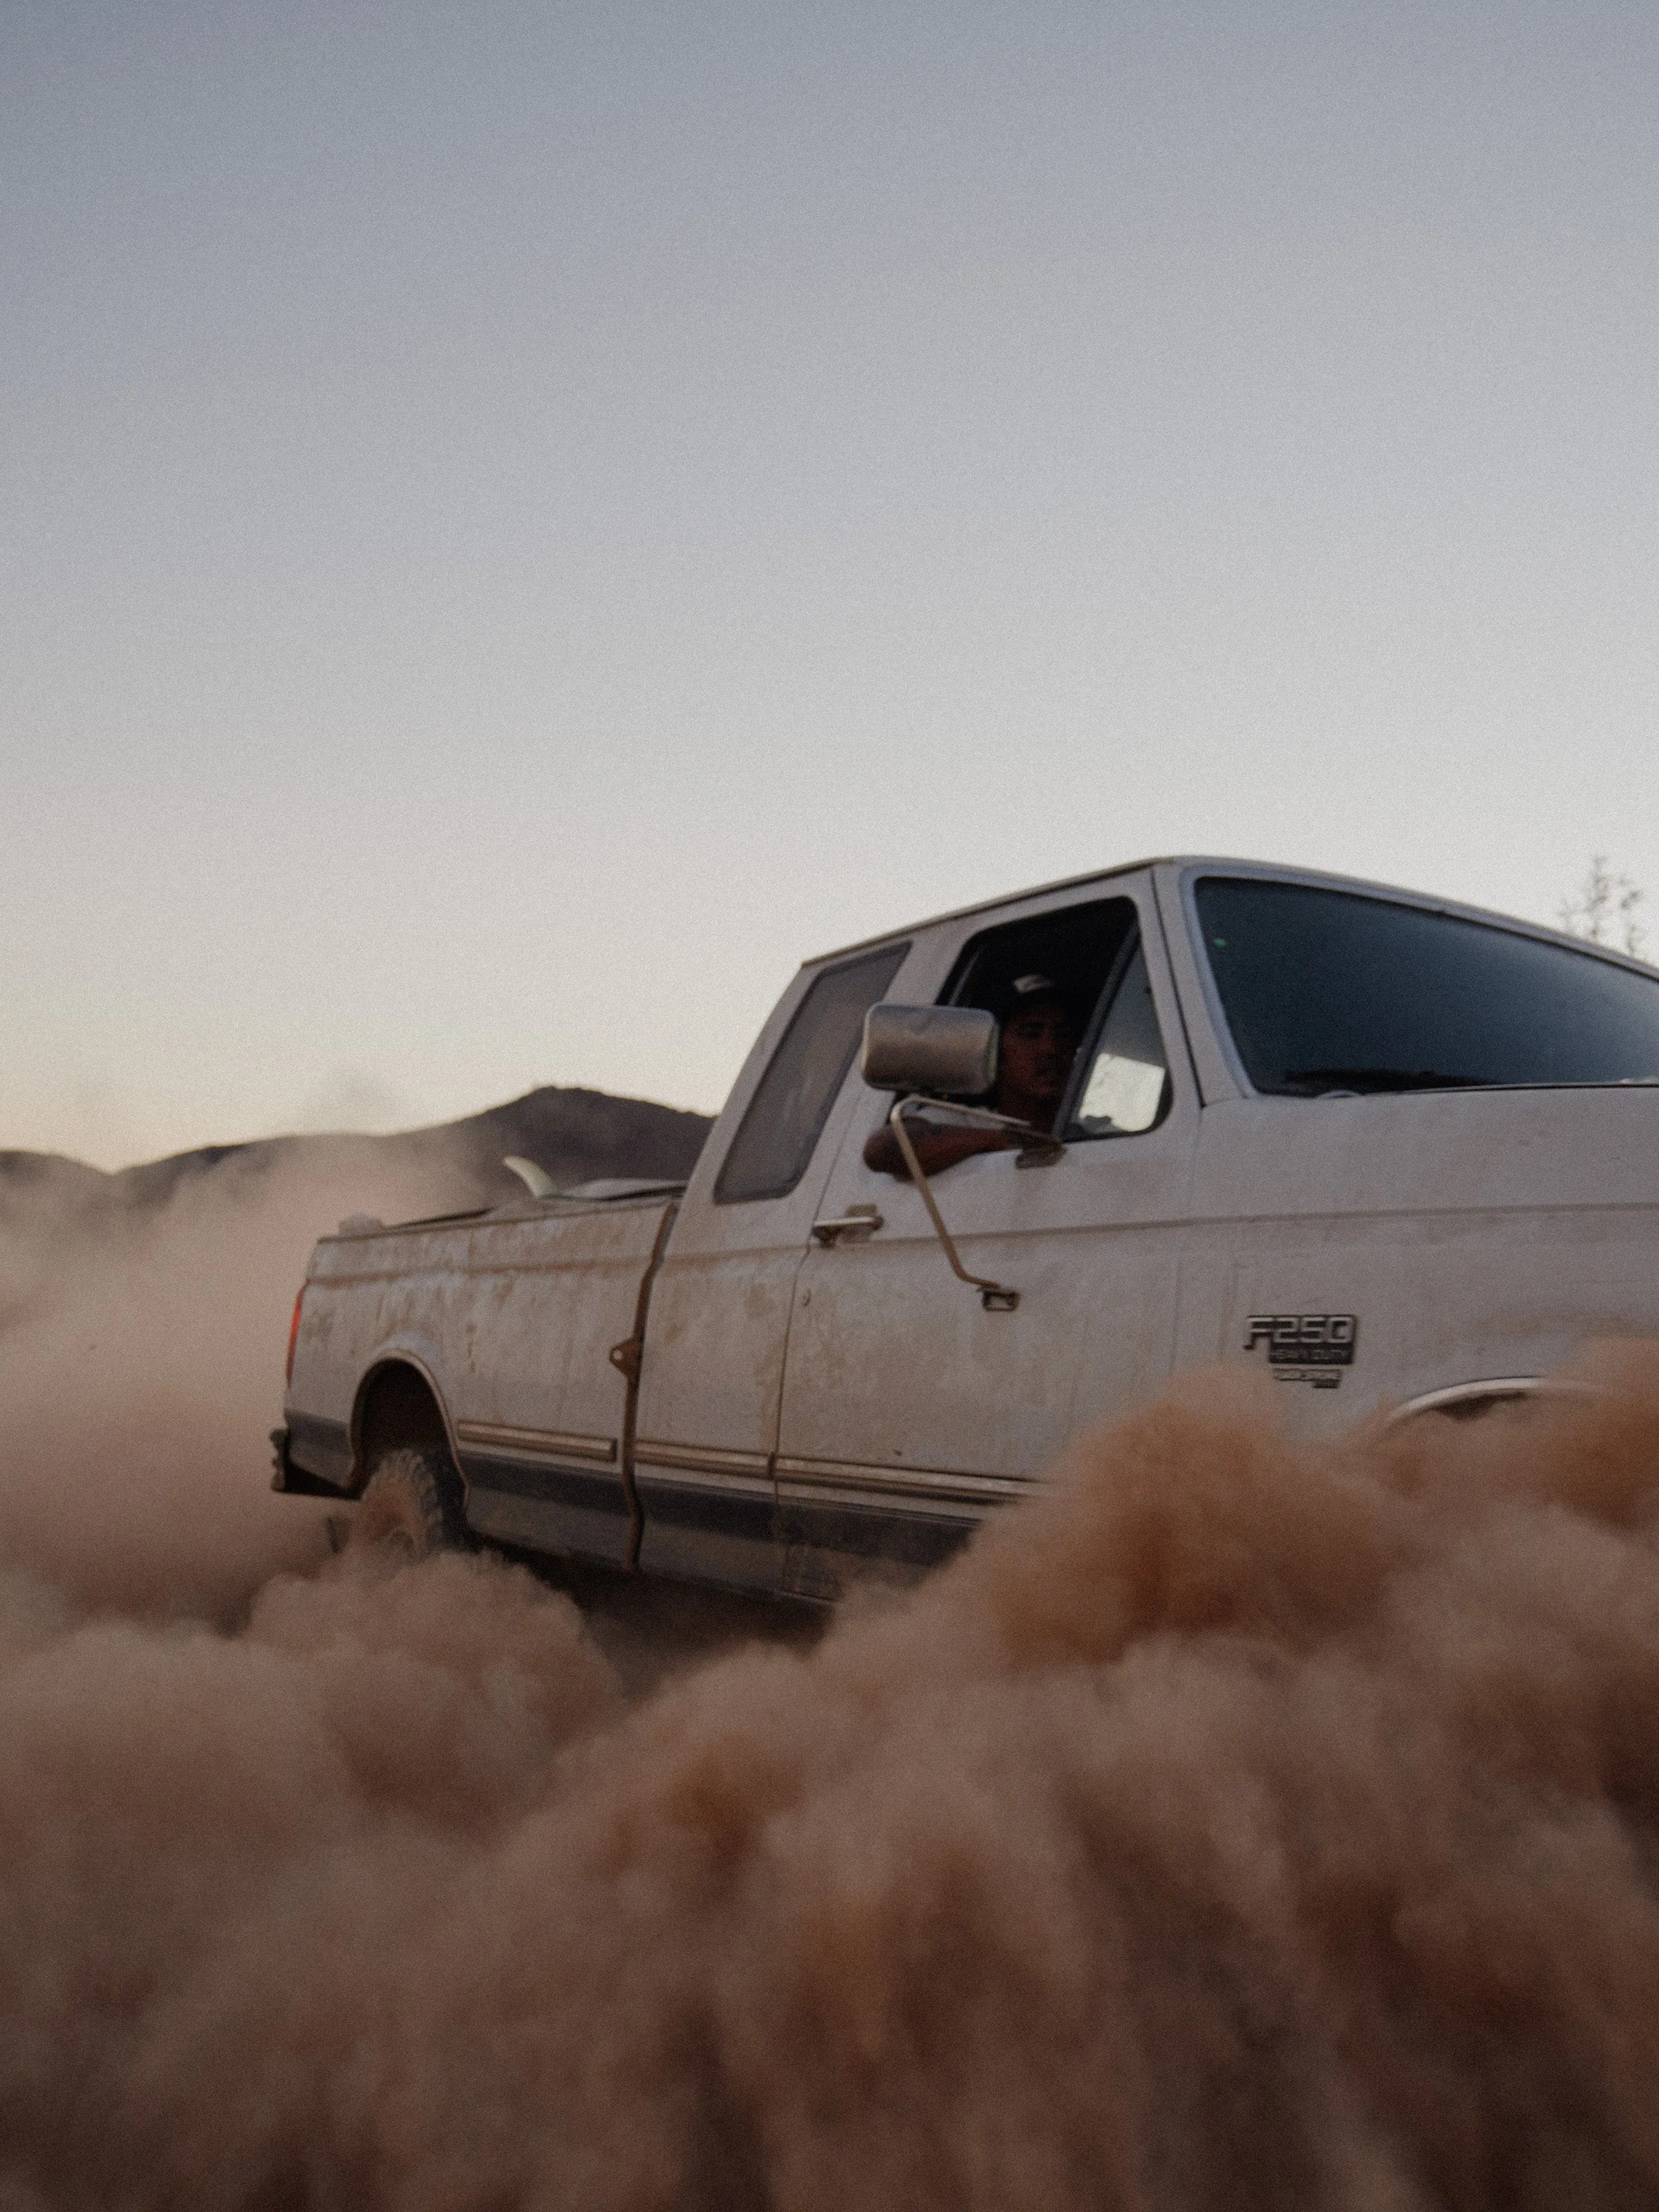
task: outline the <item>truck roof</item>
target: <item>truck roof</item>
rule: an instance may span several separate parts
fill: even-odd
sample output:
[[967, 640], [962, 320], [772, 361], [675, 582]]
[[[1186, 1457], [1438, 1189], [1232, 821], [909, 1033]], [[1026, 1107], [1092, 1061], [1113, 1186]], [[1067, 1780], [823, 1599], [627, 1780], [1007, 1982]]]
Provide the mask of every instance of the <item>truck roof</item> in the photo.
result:
[[[913, 933], [1007, 905], [1158, 866], [1238, 869], [1290, 875], [1359, 890], [1388, 892], [1436, 904], [1455, 905], [1430, 894], [1305, 867], [1289, 862], [1270, 862], [1236, 856], [1208, 854], [1163, 854], [1133, 860], [975, 902], [883, 931], [803, 961], [802, 967], [813, 966]], [[1460, 906], [1459, 912], [1484, 914], [1485, 910]]]
[[1130, 860], [980, 901], [883, 931], [802, 962], [801, 967], [811, 967], [939, 925], [1031, 899], [1160, 866], [1223, 872], [1239, 871], [1401, 900], [1439, 912], [1522, 931], [1594, 955], [1618, 965], [1652, 974], [1656, 968], [1639, 956], [1576, 937], [1550, 926], [1430, 892], [1373, 879], [1359, 878], [1288, 862], [1267, 861], [1236, 855], [1191, 854], [1158, 855]]

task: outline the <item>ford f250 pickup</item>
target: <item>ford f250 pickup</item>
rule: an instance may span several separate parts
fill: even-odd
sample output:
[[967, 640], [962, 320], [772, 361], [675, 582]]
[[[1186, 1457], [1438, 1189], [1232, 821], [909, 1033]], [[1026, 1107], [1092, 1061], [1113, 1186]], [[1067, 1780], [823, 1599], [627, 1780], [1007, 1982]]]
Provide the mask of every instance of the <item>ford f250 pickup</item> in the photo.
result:
[[[919, 1571], [950, 1553], [986, 1515], [1025, 1495], [1071, 1432], [1142, 1397], [1176, 1369], [1218, 1360], [1253, 1363], [1276, 1378], [1298, 1425], [1318, 1430], [1368, 1412], [1472, 1414], [1530, 1391], [1586, 1338], [1659, 1333], [1659, 974], [1636, 960], [1528, 925], [1410, 892], [1256, 863], [1189, 858], [1143, 863], [940, 917], [806, 963], [765, 1025], [686, 1185], [624, 1180], [560, 1191], [526, 1162], [523, 1199], [483, 1212], [393, 1225], [354, 1221], [318, 1243], [295, 1310], [276, 1488], [356, 1500], [359, 1529], [415, 1552], [484, 1540], [748, 1590], [829, 1599], [860, 1571]], [[1000, 1026], [1029, 989], [1054, 1006], [1073, 1058], [1042, 1125], [994, 1111]], [[927, 1170], [927, 1125], [989, 1130], [992, 1148]], [[911, 1171], [880, 1164], [884, 1121]]]

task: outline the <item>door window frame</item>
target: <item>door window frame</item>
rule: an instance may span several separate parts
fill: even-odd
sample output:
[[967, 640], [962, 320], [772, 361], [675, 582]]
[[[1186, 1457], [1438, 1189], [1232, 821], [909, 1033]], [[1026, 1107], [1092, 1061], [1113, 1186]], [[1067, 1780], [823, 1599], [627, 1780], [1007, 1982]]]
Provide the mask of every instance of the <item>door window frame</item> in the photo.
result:
[[1054, 1134], [1064, 1146], [1123, 1141], [1125, 1138], [1151, 1134], [1169, 1118], [1176, 1101], [1176, 1067], [1165, 1018], [1158, 1006], [1152, 958], [1146, 961], [1148, 985], [1164, 1065], [1165, 1091], [1156, 1117], [1141, 1130], [1085, 1130], [1078, 1125], [1077, 1116], [1095, 1054], [1135, 954], [1147, 944], [1146, 911], [1157, 909], [1152, 899], [1139, 900], [1131, 890], [1101, 889], [1095, 895], [989, 924], [967, 937], [957, 950], [934, 1004], [951, 1006], [962, 1003], [959, 994], [968, 981], [971, 967], [981, 948], [1000, 936], [1093, 908], [1127, 904], [1133, 918], [1099, 984], [1092, 1007], [1081, 1030], [1072, 1068], [1055, 1115]]

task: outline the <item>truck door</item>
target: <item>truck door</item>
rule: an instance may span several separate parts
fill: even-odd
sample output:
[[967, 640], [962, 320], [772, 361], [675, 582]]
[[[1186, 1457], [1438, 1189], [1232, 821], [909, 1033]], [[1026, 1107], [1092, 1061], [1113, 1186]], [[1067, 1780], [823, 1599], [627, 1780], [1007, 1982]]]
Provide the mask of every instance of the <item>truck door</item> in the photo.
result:
[[[862, 1149], [892, 1103], [863, 1087], [818, 1212], [831, 1242], [815, 1243], [798, 1273], [786, 1370], [776, 1469], [785, 1589], [829, 1596], [872, 1559], [919, 1569], [949, 1553], [993, 1506], [1020, 1498], [1074, 1430], [1129, 1404], [1168, 1373], [1173, 1353], [1178, 1255], [1196, 1135], [1198, 1102], [1146, 878], [1135, 877], [1115, 896], [1054, 904], [965, 940], [939, 997], [1006, 1014], [1015, 992], [1044, 988], [1069, 1005], [1079, 1042], [1055, 1126], [1066, 1149], [1051, 1164], [1026, 1164], [1006, 1150], [967, 1159], [935, 1177], [933, 1194], [968, 1270], [1018, 1292], [1013, 1310], [961, 1282], [951, 1272], [915, 1188], [864, 1165]], [[873, 1232], [834, 1229], [863, 1208], [879, 1218]]]
[[633, 1466], [644, 1522], [639, 1563], [648, 1570], [741, 1588], [777, 1589], [781, 1571], [773, 1468], [785, 1348], [795, 1282], [840, 1135], [860, 1103], [848, 1088], [867, 1008], [885, 994], [909, 948], [891, 944], [805, 972], [766, 1027], [690, 1181], [650, 1294]]

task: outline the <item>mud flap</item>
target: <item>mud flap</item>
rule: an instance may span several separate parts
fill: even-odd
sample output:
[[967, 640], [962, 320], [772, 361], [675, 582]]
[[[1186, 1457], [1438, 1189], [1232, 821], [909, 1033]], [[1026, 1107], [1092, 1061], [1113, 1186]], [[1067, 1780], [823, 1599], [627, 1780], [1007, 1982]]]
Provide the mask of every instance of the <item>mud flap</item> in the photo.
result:
[[341, 1500], [344, 1494], [337, 1485], [325, 1480], [295, 1463], [289, 1453], [289, 1432], [286, 1427], [278, 1427], [269, 1433], [273, 1449], [273, 1473], [270, 1484], [271, 1491], [286, 1495], [298, 1495]]

